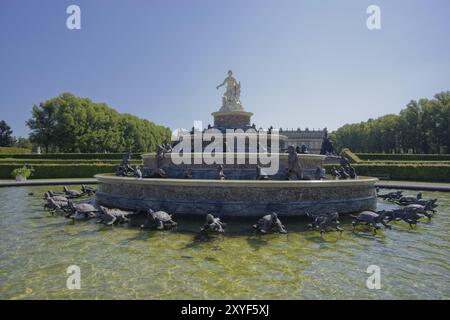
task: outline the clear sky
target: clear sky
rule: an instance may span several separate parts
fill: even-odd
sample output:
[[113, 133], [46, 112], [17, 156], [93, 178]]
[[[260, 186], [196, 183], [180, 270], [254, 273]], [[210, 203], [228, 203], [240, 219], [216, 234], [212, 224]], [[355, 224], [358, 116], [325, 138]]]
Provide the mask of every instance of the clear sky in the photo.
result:
[[[173, 128], [191, 128], [194, 120], [202, 120], [207, 124], [213, 122], [210, 113], [220, 108], [222, 91], [214, 88], [222, 82], [229, 68], [242, 83], [241, 100], [245, 109], [255, 113], [252, 121], [258, 126], [328, 128], [332, 130], [346, 123], [362, 121], [388, 113], [396, 113], [412, 99], [431, 97], [438, 92], [450, 89], [450, 0], [344, 0], [340, 1], [298, 0], [140, 0], [42, 0], [36, 1], [0, 0], [0, 118], [10, 123], [15, 135], [25, 136], [29, 133], [24, 121], [30, 117], [33, 105], [67, 91], [97, 102], [104, 102], [121, 112], [130, 113]], [[75, 3], [81, 7], [81, 30], [67, 30], [66, 25], [66, 7]], [[366, 8], [373, 3], [381, 8], [381, 30], [368, 30], [366, 26]]]

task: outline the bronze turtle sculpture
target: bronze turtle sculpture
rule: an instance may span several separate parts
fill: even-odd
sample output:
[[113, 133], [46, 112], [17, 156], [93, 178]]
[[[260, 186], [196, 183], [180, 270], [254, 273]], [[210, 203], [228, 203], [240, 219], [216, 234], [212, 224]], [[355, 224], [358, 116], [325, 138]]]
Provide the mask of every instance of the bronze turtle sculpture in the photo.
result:
[[275, 231], [282, 234], [286, 234], [287, 232], [286, 228], [285, 228], [278, 217], [277, 213], [274, 212], [272, 213], [264, 216], [258, 220], [257, 224], [253, 225], [253, 228], [260, 232], [264, 234], [274, 231]]
[[51, 197], [58, 196], [65, 196], [67, 195], [63, 192], [54, 192], [54, 191], [50, 189], [50, 190], [47, 191], [47, 192]]
[[50, 197], [46, 199], [48, 200], [44, 206], [45, 209], [48, 209], [51, 214], [54, 215], [55, 212], [58, 211], [64, 212], [68, 210], [68, 201], [58, 201]]
[[99, 210], [94, 205], [87, 203], [79, 203], [75, 204], [69, 200], [68, 203], [68, 211], [66, 215], [67, 218], [77, 219], [87, 219], [94, 218], [98, 215], [96, 214]]
[[177, 223], [173, 220], [171, 215], [164, 211], [156, 211], [156, 212], [149, 208], [147, 212], [148, 216], [147, 220], [142, 226], [141, 224], [141, 229], [147, 228], [149, 220], [151, 220], [157, 230], [169, 230], [177, 226]]
[[118, 223], [124, 223], [129, 221], [128, 217], [136, 213], [133, 211], [122, 210], [117, 208], [108, 208], [103, 206], [99, 206], [99, 211], [97, 217], [99, 218], [98, 223], [104, 223], [107, 225], [112, 225]]
[[423, 199], [419, 199], [414, 202], [410, 204], [416, 204], [424, 206], [428, 208], [428, 209], [426, 210], [435, 212], [434, 208], [438, 207], [437, 203], [437, 199], [428, 199], [430, 200]]
[[72, 190], [68, 189], [65, 185], [63, 188], [65, 194], [70, 197], [73, 198], [77, 198], [82, 196], [84, 194], [81, 192], [76, 190]]
[[83, 184], [82, 186], [81, 184], [81, 189], [82, 193], [84, 193], [88, 195], [92, 195], [96, 193], [96, 189], [92, 187], [88, 186], [87, 186]]
[[432, 211], [429, 206], [425, 206], [417, 204], [412, 204], [401, 208], [390, 211], [387, 214], [389, 220], [402, 220], [408, 223], [411, 226], [416, 225], [418, 220], [423, 216], [424, 216], [431, 220], [432, 214], [428, 211]]
[[389, 229], [391, 229], [391, 226], [386, 223], [385, 220], [387, 212], [384, 210], [377, 212], [366, 210], [368, 211], [363, 211], [361, 212], [357, 215], [351, 215], [354, 219], [352, 223], [353, 230], [355, 230], [356, 225], [361, 223], [367, 225], [371, 225], [374, 229], [374, 233], [376, 233], [376, 229], [380, 229], [379, 223], [380, 223], [384, 226]]
[[220, 218], [216, 217], [215, 217], [211, 214], [207, 214], [206, 219], [206, 221], [204, 225], [201, 229], [202, 232], [211, 231], [220, 233], [224, 233], [224, 227], [227, 225], [221, 221]]
[[411, 204], [406, 206], [403, 208], [401, 208], [405, 211], [413, 211], [426, 217], [430, 220], [432, 218], [432, 214], [428, 212], [430, 211], [434, 211], [433, 207], [432, 209], [430, 202], [425, 205], [415, 204]]
[[416, 203], [417, 201], [422, 199], [422, 193], [418, 193], [415, 197], [413, 196], [403, 196], [399, 198], [396, 202], [397, 204], [402, 205], [406, 205]]
[[307, 213], [307, 217], [314, 218], [314, 221], [312, 223], [308, 225], [308, 229], [314, 229], [318, 228], [320, 232], [321, 237], [323, 237], [323, 235], [327, 230], [330, 227], [332, 227], [341, 233], [343, 232], [343, 230], [339, 225], [340, 223], [338, 219], [339, 217], [338, 212], [331, 212], [333, 213], [314, 215], [310, 215], [312, 214]]
[[389, 221], [395, 220], [396, 221], [402, 220], [409, 224], [410, 228], [413, 228], [413, 226], [417, 225], [418, 220], [422, 217], [416, 210], [403, 210], [407, 207], [399, 209], [393, 210], [387, 213], [387, 214]]
[[[384, 194], [377, 194], [377, 197], [382, 198], [382, 199], [391, 201], [400, 199], [403, 195], [401, 194], [404, 192], [400, 191], [394, 191], [396, 192], [391, 192]], [[378, 187], [377, 190], [378, 192]]]
[[56, 201], [68, 202], [68, 198], [64, 196], [56, 195], [52, 196], [47, 192], [45, 192], [44, 195], [44, 199], [47, 200], [50, 198], [51, 198]]

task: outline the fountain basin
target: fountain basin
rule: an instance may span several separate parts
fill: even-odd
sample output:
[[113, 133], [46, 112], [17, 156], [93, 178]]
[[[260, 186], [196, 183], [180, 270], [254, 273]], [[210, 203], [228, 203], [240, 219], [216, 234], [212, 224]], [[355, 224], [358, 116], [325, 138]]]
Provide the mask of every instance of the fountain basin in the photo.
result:
[[303, 181], [271, 180], [267, 181], [251, 180], [222, 180], [200, 179], [160, 179], [156, 178], [142, 179], [115, 176], [106, 174], [97, 174], [96, 178], [99, 182], [98, 190], [96, 196], [99, 204], [126, 209], [145, 209], [150, 207], [155, 210], [163, 210], [173, 214], [194, 215], [203, 215], [207, 213], [211, 213], [223, 216], [235, 216], [252, 217], [276, 211], [282, 216], [302, 216], [308, 212], [315, 214], [336, 211], [340, 213], [347, 213], [365, 210], [372, 210], [376, 208], [376, 195], [374, 185], [379, 179], [370, 177], [359, 177], [353, 180], [311, 180]]
[[[202, 153], [190, 153], [191, 161], [187, 164], [175, 164], [171, 158], [171, 154], [166, 154], [162, 162], [161, 167], [166, 173], [168, 178], [183, 179], [186, 170], [190, 169], [194, 179], [209, 179], [214, 180], [218, 178], [218, 165], [208, 165], [203, 162], [197, 164], [194, 157], [198, 156], [202, 156]], [[226, 177], [231, 180], [254, 180], [256, 172], [257, 163], [251, 161], [251, 158], [258, 159], [258, 154], [254, 153], [233, 153], [231, 164], [228, 164], [227, 153], [218, 153], [216, 157], [221, 159]], [[323, 168], [324, 162], [328, 156], [315, 154], [298, 154], [297, 156], [302, 166], [304, 176], [313, 179], [317, 167]], [[288, 167], [288, 153], [275, 153], [271, 155], [278, 160], [278, 172], [270, 177], [273, 180], [280, 180], [285, 181]], [[142, 155], [145, 170], [149, 172], [155, 172], [157, 169], [155, 153], [148, 153]], [[238, 156], [242, 156], [242, 165], [237, 160]]]

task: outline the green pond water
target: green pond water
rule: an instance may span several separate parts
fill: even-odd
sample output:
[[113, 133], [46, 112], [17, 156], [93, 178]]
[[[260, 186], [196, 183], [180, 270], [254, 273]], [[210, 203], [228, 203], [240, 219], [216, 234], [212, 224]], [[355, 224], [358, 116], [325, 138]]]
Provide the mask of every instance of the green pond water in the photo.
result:
[[[283, 220], [290, 234], [259, 236], [251, 231], [252, 221], [228, 220], [227, 233], [223, 236], [200, 237], [198, 231], [204, 220], [179, 220], [179, 230], [170, 232], [140, 231], [135, 225], [108, 227], [89, 221], [70, 221], [61, 216], [50, 216], [43, 208], [42, 193], [51, 187], [30, 187], [0, 188], [0, 299], [356, 299], [450, 299], [450, 235], [450, 193], [423, 192], [425, 198], [438, 198], [438, 211], [430, 223], [426, 218], [412, 230], [405, 222], [393, 222], [391, 230], [380, 230], [376, 235], [367, 227], [359, 227], [354, 234], [351, 230], [351, 217], [340, 218], [345, 230], [341, 236], [336, 232], [328, 232], [322, 240], [318, 232], [306, 230], [308, 219]], [[81, 290], [70, 290], [66, 288], [67, 269], [72, 264], [81, 268]], [[381, 271], [381, 290], [369, 290], [365, 281], [371, 275], [366, 272], [368, 265], [378, 265]], [[380, 200], [378, 208], [388, 208], [396, 206]], [[62, 186], [53, 186], [53, 190], [60, 190]]]

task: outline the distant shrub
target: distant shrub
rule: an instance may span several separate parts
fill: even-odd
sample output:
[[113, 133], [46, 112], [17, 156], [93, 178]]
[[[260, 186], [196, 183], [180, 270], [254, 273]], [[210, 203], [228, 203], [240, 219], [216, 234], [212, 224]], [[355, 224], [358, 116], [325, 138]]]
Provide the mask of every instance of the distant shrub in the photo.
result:
[[[95, 174], [102, 173], [110, 173], [115, 172], [117, 168], [117, 164], [46, 164], [37, 164], [32, 166], [34, 170], [33, 174], [33, 178], [39, 179], [54, 178], [92, 178]], [[11, 172], [18, 168], [22, 168], [22, 164], [0, 164], [0, 179], [7, 179], [11, 177]]]
[[16, 154], [29, 154], [31, 153], [31, 149], [24, 148], [10, 147], [0, 147], [0, 154], [5, 154], [8, 156], [10, 156]]

